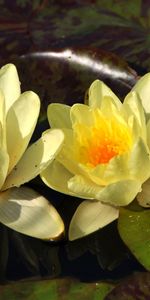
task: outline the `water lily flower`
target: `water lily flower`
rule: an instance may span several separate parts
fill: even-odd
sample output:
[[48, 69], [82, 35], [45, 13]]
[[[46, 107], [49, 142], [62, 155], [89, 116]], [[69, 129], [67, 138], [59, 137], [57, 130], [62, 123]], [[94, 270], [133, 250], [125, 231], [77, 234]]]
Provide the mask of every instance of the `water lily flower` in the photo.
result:
[[71, 221], [69, 232], [69, 238], [72, 240], [81, 237], [101, 228], [118, 218], [120, 206], [125, 206], [132, 202], [138, 194], [140, 197], [139, 203], [144, 206], [144, 200], [141, 193], [143, 183], [147, 181], [150, 176], [150, 103], [149, 99], [150, 89], [150, 73], [142, 77], [127, 96], [122, 104], [116, 95], [102, 82], [98, 80], [94, 81], [89, 89], [88, 96], [88, 104], [75, 104], [71, 107], [61, 104], [50, 104], [48, 108], [48, 120], [52, 128], [62, 128], [65, 135], [65, 140], [62, 148], [53, 163], [46, 168], [41, 174], [42, 180], [50, 187], [58, 191], [85, 199], [78, 207]]
[[17, 231], [37, 238], [48, 239], [54, 238], [60, 235], [64, 229], [64, 223], [54, 207], [42, 196], [30, 188], [24, 186], [18, 187], [27, 182], [35, 177], [54, 159], [60, 148], [64, 139], [64, 135], [61, 130], [51, 129], [44, 132], [40, 139], [27, 148], [38, 119], [40, 107], [40, 101], [38, 96], [32, 91], [28, 91], [21, 94], [20, 88], [20, 84], [16, 67], [12, 64], [4, 65], [0, 70], [0, 166], [0, 222]]

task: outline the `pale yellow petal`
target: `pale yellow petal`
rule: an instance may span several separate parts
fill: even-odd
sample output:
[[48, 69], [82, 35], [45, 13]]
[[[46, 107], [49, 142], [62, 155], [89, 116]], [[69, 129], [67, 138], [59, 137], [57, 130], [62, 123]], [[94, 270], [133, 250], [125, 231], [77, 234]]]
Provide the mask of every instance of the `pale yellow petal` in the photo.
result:
[[24, 234], [34, 237], [47, 240], [56, 239], [62, 234], [64, 230], [64, 226], [63, 222], [61, 218], [54, 207], [42, 196], [33, 190], [29, 188], [25, 187], [17, 188], [10, 189], [4, 192], [0, 193], [0, 222], [13, 229]]
[[62, 131], [57, 129], [50, 129], [45, 132], [44, 132], [42, 136], [38, 141], [34, 143], [28, 148], [19, 162], [7, 178], [4, 186], [3, 189], [4, 190], [10, 187], [17, 186], [19, 186], [29, 181], [34, 178], [46, 168], [53, 160], [60, 150], [61, 147], [64, 139], [64, 135]]
[[111, 117], [114, 116], [118, 115], [118, 119], [120, 116], [120, 109], [118, 109], [122, 106], [121, 101], [119, 104], [119, 108], [118, 107], [114, 102], [113, 98], [109, 96], [105, 96], [104, 95], [103, 100], [101, 103], [101, 108], [100, 106], [101, 111], [105, 116], [105, 117], [109, 118], [113, 118]]
[[70, 240], [74, 240], [80, 238], [89, 234], [107, 225], [117, 219], [119, 214], [119, 210], [116, 208], [109, 205], [102, 204], [100, 201], [83, 201], [78, 207], [71, 221], [69, 229], [69, 238]]
[[150, 177], [150, 158], [147, 147], [146, 146], [142, 140], [143, 139], [139, 139], [135, 145], [134, 145], [132, 150], [129, 155], [128, 153], [123, 155], [117, 156], [111, 159], [108, 164], [104, 165], [99, 165], [88, 172], [88, 174], [91, 180], [97, 184], [103, 185], [107, 185], [112, 183], [115, 182], [123, 180], [132, 179], [138, 180], [142, 183]]
[[[141, 136], [145, 141], [146, 139], [146, 121], [144, 111], [141, 100], [140, 99], [138, 95], [135, 91], [131, 91], [126, 97], [123, 104], [123, 108], [122, 111], [124, 116], [126, 120], [127, 121], [129, 122], [131, 116], [134, 117], [134, 122], [136, 122], [136, 127], [138, 127], [138, 132], [136, 128], [136, 132], [137, 131], [139, 136]], [[133, 133], [135, 136], [134, 132]]]
[[150, 208], [150, 179], [149, 179], [143, 183], [142, 187], [142, 191], [138, 194], [136, 198], [137, 198], [138, 203], [142, 206], [146, 208]]
[[134, 146], [130, 155], [129, 162], [128, 161], [130, 175], [136, 180], [138, 180], [142, 183], [150, 177], [150, 155], [149, 151], [147, 147], [141, 138], [140, 138]]
[[71, 107], [67, 105], [58, 103], [53, 103], [48, 106], [47, 114], [48, 116], [48, 120], [51, 128], [71, 128], [70, 113], [70, 109]]
[[69, 129], [63, 129], [64, 135], [65, 137], [63, 145], [61, 150], [59, 154], [58, 155], [57, 159], [69, 172], [73, 174], [80, 173], [83, 171], [81, 170], [74, 151], [74, 144], [73, 131]]
[[64, 193], [69, 195], [74, 196], [75, 194], [69, 190], [67, 185], [68, 181], [73, 175], [61, 164], [56, 160], [55, 160], [40, 174], [41, 178], [46, 185], [55, 190], [59, 192]]
[[141, 190], [141, 184], [139, 181], [133, 180], [122, 180], [124, 181], [119, 181], [115, 183], [113, 183], [107, 186], [102, 190], [96, 194], [96, 199], [101, 201], [104, 203], [108, 203], [115, 206], [125, 206], [132, 202], [136, 196]]
[[150, 151], [150, 119], [147, 123], [147, 143]]
[[107, 179], [106, 181], [104, 177], [105, 176], [105, 172], [107, 167], [107, 164], [100, 164], [95, 167], [89, 167], [85, 165], [81, 164], [83, 165], [80, 165], [81, 167], [84, 172], [85, 176], [89, 178], [93, 183], [100, 185], [104, 185], [107, 183]]
[[89, 89], [88, 95], [89, 99], [88, 102], [89, 106], [94, 107], [94, 108], [99, 107], [100, 109], [103, 100], [105, 96], [109, 96], [111, 97], [113, 102], [116, 107], [120, 108], [122, 104], [121, 103], [117, 96], [113, 93], [111, 89], [103, 82], [99, 80], [95, 80], [92, 84]]
[[5, 106], [5, 102], [4, 95], [0, 89], [0, 147], [4, 148], [5, 150], [7, 149], [6, 142], [6, 117]]
[[1, 189], [5, 181], [7, 174], [9, 163], [9, 157], [5, 149], [3, 148], [1, 148], [0, 151], [0, 189]]
[[17, 71], [15, 66], [12, 64], [7, 64], [0, 69], [0, 88], [2, 91], [5, 97], [6, 113], [7, 113], [9, 109], [16, 100], [20, 95], [20, 84]]
[[150, 73], [145, 74], [143, 77], [142, 76], [133, 88], [132, 90], [137, 92], [138, 96], [139, 95], [142, 102], [142, 104], [147, 115], [148, 118], [150, 115]]
[[75, 176], [71, 178], [68, 182], [68, 187], [70, 191], [74, 192], [77, 196], [81, 198], [92, 199], [96, 199], [96, 194], [102, 190], [103, 188], [102, 186], [98, 185], [97, 185], [89, 179], [81, 175], [75, 175]]
[[80, 197], [89, 198], [99, 200], [104, 203], [106, 203], [110, 204], [114, 206], [123, 206], [127, 205], [131, 202], [133, 201], [136, 196], [141, 190], [141, 184], [139, 181], [133, 180], [125, 180], [119, 181], [115, 183], [110, 184], [104, 187], [96, 185], [89, 180], [79, 175], [77, 175], [70, 179], [68, 183], [68, 187], [71, 191], [77, 193], [79, 198]]
[[74, 104], [71, 108], [70, 112], [70, 116], [73, 126], [76, 123], [78, 123], [82, 125], [91, 126], [92, 126], [94, 121], [93, 116], [93, 112], [89, 106], [82, 104]]
[[29, 142], [36, 125], [37, 121], [39, 115], [40, 105], [39, 97], [34, 93], [30, 91], [22, 94], [14, 104], [13, 104], [8, 113], [6, 123], [6, 131], [7, 143], [8, 153], [10, 158], [9, 173], [10, 173], [13, 168], [17, 163], [20, 159], [28, 145]]
[[102, 185], [107, 185], [114, 182], [126, 179], [129, 179], [130, 173], [129, 174], [128, 161], [128, 154], [123, 154], [125, 155], [120, 155], [116, 156], [110, 160], [108, 164], [101, 164], [92, 169], [88, 173], [91, 180], [97, 184]]
[[5, 180], [7, 175], [9, 164], [9, 157], [7, 151], [6, 138], [6, 134], [5, 111], [5, 105], [4, 96], [0, 89], [0, 189], [4, 183]]
[[[69, 180], [73, 177], [73, 174], [72, 174], [60, 163], [56, 160], [54, 160], [44, 171], [40, 173], [41, 178], [46, 185], [53, 189], [57, 191], [68, 195], [77, 197], [81, 198], [85, 198], [84, 193], [79, 195], [78, 193], [74, 192], [71, 191], [68, 187]], [[87, 195], [87, 199], [90, 199], [93, 198], [89, 195], [88, 197]]]

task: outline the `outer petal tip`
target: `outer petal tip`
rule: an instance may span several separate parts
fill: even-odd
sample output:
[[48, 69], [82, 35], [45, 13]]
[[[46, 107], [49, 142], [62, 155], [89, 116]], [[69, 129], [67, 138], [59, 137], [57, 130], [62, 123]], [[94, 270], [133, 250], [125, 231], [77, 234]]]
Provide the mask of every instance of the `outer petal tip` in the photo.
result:
[[20, 188], [13, 188], [6, 191], [0, 194], [0, 221], [7, 226], [17, 231], [30, 236], [45, 240], [50, 240], [57, 239], [61, 236], [64, 231], [64, 224], [60, 216], [57, 212], [55, 208], [47, 201], [48, 200], [33, 190], [29, 188], [25, 187]]
[[0, 87], [3, 92], [3, 93], [5, 97], [6, 111], [7, 113], [9, 109], [19, 96], [20, 94], [20, 84], [18, 74], [15, 65], [11, 64], [6, 64], [8, 65], [4, 65], [0, 70]]
[[133, 90], [135, 90], [139, 95], [141, 99], [143, 107], [144, 107], [145, 111], [148, 115], [149, 118], [150, 110], [150, 103], [149, 99], [150, 100], [149, 96], [150, 86], [149, 88], [150, 84], [150, 72], [141, 77], [134, 87], [133, 86]]
[[13, 71], [17, 72], [17, 70], [15, 65], [11, 63], [9, 63], [1, 67], [0, 71], [0, 75], [1, 75], [6, 72], [10, 71], [11, 72], [15, 72]]
[[102, 204], [101, 202], [97, 201], [83, 201], [78, 207], [71, 221], [69, 229], [69, 238], [70, 240], [74, 240], [85, 236], [90, 234], [91, 233], [100, 229], [117, 219], [119, 215], [119, 210], [116, 208], [109, 205]]

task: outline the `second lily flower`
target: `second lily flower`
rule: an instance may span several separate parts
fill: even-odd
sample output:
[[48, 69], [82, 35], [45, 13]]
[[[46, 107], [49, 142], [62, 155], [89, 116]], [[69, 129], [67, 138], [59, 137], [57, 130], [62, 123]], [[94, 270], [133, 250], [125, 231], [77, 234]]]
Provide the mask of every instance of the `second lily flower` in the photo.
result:
[[[91, 86], [89, 90], [88, 105], [80, 104], [76, 104], [71, 107], [61, 104], [51, 104], [48, 108], [48, 120], [52, 128], [61, 128], [65, 136], [65, 141], [61, 150], [58, 154], [56, 160], [41, 173], [41, 177], [48, 186], [58, 191], [85, 199], [79, 206], [71, 222], [69, 233], [70, 239], [75, 239], [90, 233], [108, 224], [117, 218], [119, 213], [118, 206], [125, 206], [132, 202], [136, 196], [141, 192], [142, 185], [150, 176], [150, 133], [149, 108], [148, 95], [147, 90], [150, 83], [150, 75], [148, 74], [141, 78], [130, 93], [126, 96], [123, 105], [117, 97], [103, 82], [96, 80]], [[140, 204], [144, 206], [146, 204], [140, 198]]]

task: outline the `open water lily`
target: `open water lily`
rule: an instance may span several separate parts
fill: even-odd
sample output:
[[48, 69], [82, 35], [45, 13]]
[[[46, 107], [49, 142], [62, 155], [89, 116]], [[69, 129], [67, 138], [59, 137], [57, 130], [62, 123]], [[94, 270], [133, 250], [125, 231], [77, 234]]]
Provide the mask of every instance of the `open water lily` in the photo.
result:
[[0, 171], [0, 222], [18, 231], [31, 236], [44, 239], [50, 239], [58, 236], [64, 231], [64, 225], [61, 218], [53, 206], [42, 196], [30, 188], [24, 187], [17, 188], [32, 179], [40, 173], [54, 158], [61, 146], [64, 138], [64, 133], [60, 130], [54, 129], [45, 131], [40, 139], [27, 148], [38, 119], [40, 107], [39, 97], [33, 91], [28, 91], [21, 94], [20, 88], [20, 84], [16, 67], [12, 64], [8, 64], [0, 69], [0, 162], [1, 166]]
[[146, 74], [135, 86], [132, 91], [128, 94], [122, 104], [115, 94], [102, 82], [98, 80], [94, 81], [89, 89], [88, 96], [88, 105], [76, 104], [71, 107], [61, 104], [51, 104], [48, 108], [48, 120], [52, 128], [61, 128], [65, 135], [65, 140], [61, 150], [52, 164], [41, 173], [41, 177], [46, 184], [50, 187], [61, 192], [86, 199], [80, 204], [75, 213], [70, 224], [69, 235], [71, 240], [81, 237], [103, 227], [119, 217], [119, 206], [125, 206], [132, 202], [138, 194], [140, 197], [140, 204], [144, 206], [144, 199], [141, 192], [143, 183], [147, 181], [150, 176], [150, 103], [149, 99], [150, 89], [150, 74]]

